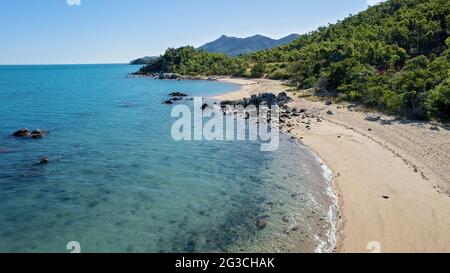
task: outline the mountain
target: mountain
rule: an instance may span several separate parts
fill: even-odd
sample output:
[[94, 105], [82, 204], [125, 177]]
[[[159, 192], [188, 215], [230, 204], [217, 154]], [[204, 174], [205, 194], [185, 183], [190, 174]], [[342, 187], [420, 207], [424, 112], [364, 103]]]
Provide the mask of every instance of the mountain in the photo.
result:
[[300, 35], [296, 34], [292, 34], [288, 36], [277, 40], [267, 37], [261, 35], [257, 35], [246, 38], [229, 37], [225, 35], [214, 41], [206, 44], [198, 48], [207, 51], [211, 53], [223, 53], [229, 56], [236, 56], [248, 54], [253, 53], [257, 51], [269, 49], [282, 45], [287, 44], [298, 38]]
[[147, 56], [145, 57], [133, 60], [130, 63], [130, 65], [145, 65], [149, 64], [154, 60], [158, 58], [159, 57], [153, 56]]
[[[359, 13], [301, 36], [287, 45], [233, 58], [224, 55], [195, 50], [193, 47], [172, 48], [150, 65], [141, 68], [138, 74], [145, 74], [159, 71], [191, 75], [229, 75], [253, 78], [263, 77], [287, 80], [298, 90], [313, 89], [322, 96], [332, 96], [341, 101], [346, 101], [382, 111], [386, 113], [422, 119], [431, 119], [450, 120], [450, 2], [446, 0], [389, 0]], [[222, 41], [239, 41], [222, 37]]]

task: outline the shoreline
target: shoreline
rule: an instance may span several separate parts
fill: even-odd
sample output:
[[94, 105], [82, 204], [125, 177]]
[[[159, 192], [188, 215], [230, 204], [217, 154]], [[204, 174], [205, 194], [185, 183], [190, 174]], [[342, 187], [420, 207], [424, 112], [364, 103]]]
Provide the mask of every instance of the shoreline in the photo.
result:
[[[290, 120], [292, 128], [282, 130], [297, 138], [299, 142], [309, 148], [333, 173], [333, 189], [338, 198], [338, 211], [339, 225], [337, 231], [337, 252], [358, 252], [367, 253], [372, 251], [391, 252], [450, 252], [450, 182], [447, 168], [450, 164], [450, 148], [446, 148], [450, 133], [447, 129], [431, 126], [431, 123], [399, 122], [391, 117], [383, 118], [382, 123], [365, 120], [365, 113], [359, 112], [345, 104], [326, 105], [322, 102], [313, 102], [290, 95], [294, 100], [289, 107], [305, 109], [312, 115], [304, 121]], [[218, 100], [236, 100], [256, 94], [269, 92], [277, 94], [288, 89], [282, 82], [264, 79], [244, 79], [228, 77], [216, 77], [217, 81], [236, 84], [241, 88], [237, 91], [213, 97]], [[372, 249], [371, 245], [380, 246], [380, 249]]]

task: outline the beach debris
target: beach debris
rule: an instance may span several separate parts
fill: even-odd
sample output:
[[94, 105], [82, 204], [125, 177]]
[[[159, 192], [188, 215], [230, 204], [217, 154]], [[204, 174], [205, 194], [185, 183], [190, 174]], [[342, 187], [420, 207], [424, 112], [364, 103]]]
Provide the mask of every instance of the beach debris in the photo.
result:
[[382, 199], [389, 199], [390, 197], [386, 195], [381, 196], [384, 198]]
[[372, 131], [372, 129], [370, 128], [368, 128], [368, 131]]
[[39, 164], [42, 165], [44, 165], [49, 163], [49, 158], [47, 157], [43, 157], [39, 160]]
[[30, 135], [30, 131], [26, 128], [23, 128], [18, 130], [12, 134], [15, 137], [25, 137]]

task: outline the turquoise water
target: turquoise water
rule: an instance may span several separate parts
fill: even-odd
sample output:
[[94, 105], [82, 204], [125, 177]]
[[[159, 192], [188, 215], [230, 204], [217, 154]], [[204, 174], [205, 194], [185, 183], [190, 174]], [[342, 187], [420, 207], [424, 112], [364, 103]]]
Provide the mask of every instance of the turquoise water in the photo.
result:
[[[258, 142], [174, 142], [169, 134], [174, 120], [170, 117], [171, 107], [161, 103], [171, 91], [180, 91], [198, 96], [209, 96], [235, 90], [237, 86], [215, 82], [195, 81], [163, 81], [127, 76], [138, 67], [123, 65], [68, 65], [64, 66], [0, 66], [0, 252], [68, 252], [65, 247], [70, 240], [80, 242], [82, 252], [221, 252], [240, 251], [263, 252], [303, 252], [326, 251], [333, 246], [333, 213], [329, 212], [335, 201], [329, 196], [330, 184], [323, 176], [322, 165], [309, 151], [287, 136], [282, 136], [280, 147], [276, 152], [262, 153]], [[47, 138], [39, 140], [11, 138], [10, 134], [23, 126], [31, 129], [40, 128], [51, 131]], [[261, 231], [254, 223], [261, 216], [268, 219], [268, 226]], [[44, 156], [49, 156], [50, 165], [38, 165], [37, 161]]]

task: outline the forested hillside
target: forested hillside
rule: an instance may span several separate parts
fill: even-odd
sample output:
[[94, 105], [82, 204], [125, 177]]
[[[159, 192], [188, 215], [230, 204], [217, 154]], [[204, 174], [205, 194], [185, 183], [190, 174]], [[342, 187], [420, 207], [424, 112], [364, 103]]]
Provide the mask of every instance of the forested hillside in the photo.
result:
[[300, 36], [296, 34], [292, 34], [278, 40], [267, 37], [261, 35], [257, 35], [245, 38], [228, 37], [224, 35], [215, 41], [211, 42], [199, 47], [200, 50], [204, 50], [211, 53], [223, 53], [229, 56], [234, 56], [232, 57], [253, 53], [262, 50], [270, 49], [279, 46], [287, 44], [291, 42]]
[[214, 54], [196, 50], [192, 47], [185, 47], [177, 49], [168, 49], [165, 54], [151, 64], [141, 69], [139, 73], [169, 72], [192, 75], [232, 75], [246, 77], [264, 77], [289, 80], [300, 89], [315, 88], [319, 92], [330, 94], [344, 100], [357, 102], [395, 114], [413, 116], [417, 118], [450, 118], [450, 37], [450, 0], [390, 0], [337, 23], [304, 35], [288, 45], [235, 58], [228, 57], [223, 54]]

